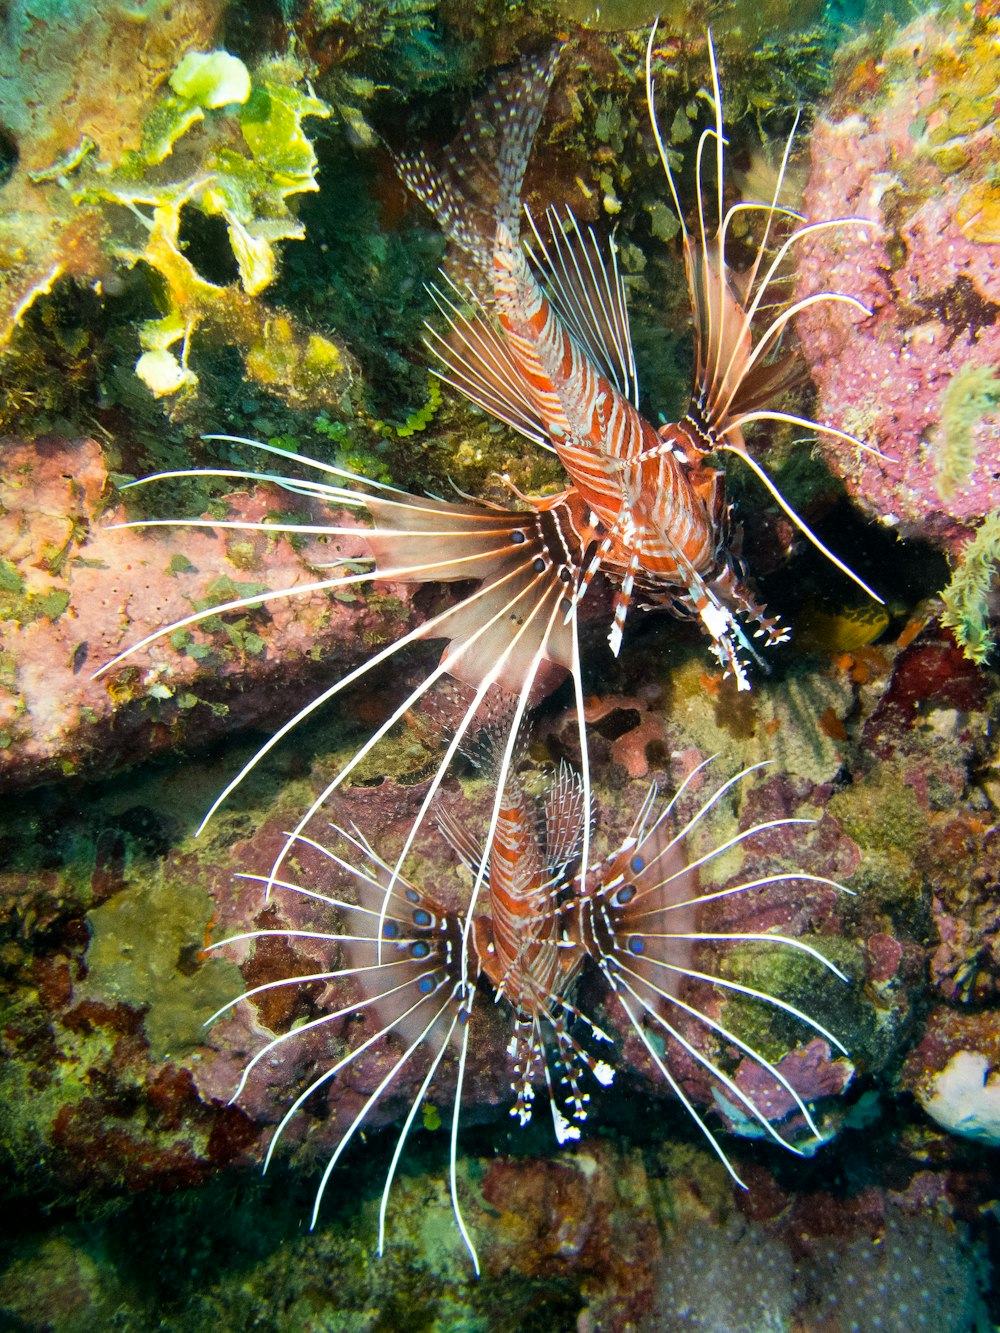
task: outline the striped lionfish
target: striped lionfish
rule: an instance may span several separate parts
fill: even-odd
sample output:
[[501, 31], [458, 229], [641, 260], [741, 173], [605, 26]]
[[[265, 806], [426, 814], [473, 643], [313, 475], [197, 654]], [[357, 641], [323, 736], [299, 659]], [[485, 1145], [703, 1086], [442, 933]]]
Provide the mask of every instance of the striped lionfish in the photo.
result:
[[[697, 150], [698, 226], [696, 237], [688, 229], [655, 112], [653, 68], [655, 25], [647, 46], [646, 91], [652, 131], [678, 217], [695, 327], [695, 385], [683, 420], [655, 429], [641, 414], [624, 287], [613, 249], [606, 263], [592, 231], [585, 236], [572, 213], [547, 212], [548, 239], [528, 214], [537, 248], [531, 258], [520, 242], [523, 179], [561, 47], [526, 62], [481, 105], [435, 167], [422, 151], [399, 159], [401, 175], [473, 265], [472, 315], [440, 290], [436, 297], [448, 323], [447, 337], [431, 329], [429, 343], [448, 381], [478, 405], [557, 454], [572, 482], [563, 497], [580, 529], [599, 535], [599, 543], [572, 595], [579, 600], [601, 567], [617, 586], [609, 644], [617, 656], [633, 589], [638, 586], [647, 604], [698, 617], [712, 640], [715, 653], [741, 689], [750, 688], [739, 649], [757, 657], [737, 618], [754, 622], [770, 644], [786, 637], [743, 583], [730, 547], [724, 475], [705, 461], [714, 452], [733, 452], [751, 467], [799, 529], [838, 567], [878, 601], [882, 600], [819, 541], [745, 447], [744, 428], [758, 421], [781, 421], [850, 439], [859, 449], [870, 447], [841, 431], [767, 405], [801, 374], [794, 352], [776, 353], [782, 331], [800, 310], [822, 301], [844, 302], [871, 315], [855, 297], [832, 291], [788, 304], [754, 341], [752, 325], [794, 244], [823, 228], [870, 224], [858, 217], [810, 223], [777, 203], [793, 138], [788, 139], [773, 198], [768, 204], [740, 203], [724, 210], [724, 138], [721, 93], [713, 43], [708, 37], [715, 123], [701, 134]], [[726, 238], [735, 216], [744, 211], [763, 211], [766, 223], [749, 270], [734, 274], [725, 261]], [[706, 221], [705, 156], [715, 141], [717, 227], [710, 235]], [[761, 273], [774, 220], [782, 215], [800, 222]], [[496, 202], [482, 199], [484, 179]]]
[[[318, 460], [236, 437], [210, 437], [275, 454], [312, 472], [308, 478], [230, 468], [161, 472], [133, 484], [194, 475], [276, 484], [323, 509], [366, 514], [373, 528], [332, 524], [322, 512], [292, 523], [164, 519], [156, 523], [332, 536], [364, 533], [372, 555], [372, 568], [239, 598], [193, 613], [132, 645], [102, 668], [104, 672], [153, 641], [206, 619], [284, 598], [384, 582], [474, 582], [474, 589], [337, 680], [280, 727], [221, 792], [204, 822], [272, 748], [315, 711], [416, 641], [447, 640], [441, 662], [390, 714], [318, 796], [289, 835], [271, 870], [273, 884], [297, 837], [340, 785], [405, 715], [448, 676], [474, 688], [473, 698], [441, 760], [394, 870], [397, 874], [477, 711], [495, 686], [516, 695], [486, 845], [491, 845], [518, 728], [530, 704], [568, 674], [573, 682], [587, 801], [589, 789], [578, 622], [580, 601], [599, 568], [618, 586], [610, 642], [617, 653], [633, 590], [638, 589], [645, 605], [700, 619], [726, 671], [750, 688], [740, 650], [757, 657], [738, 620], [741, 615], [772, 643], [785, 635], [754, 600], [731, 549], [724, 475], [705, 461], [710, 450], [737, 453], [761, 478], [799, 527], [834, 563], [861, 584], [789, 506], [744, 445], [743, 429], [768, 418], [843, 436], [841, 431], [765, 406], [794, 376], [793, 357], [776, 344], [796, 311], [825, 299], [862, 305], [846, 293], [817, 293], [784, 309], [754, 342], [752, 327], [796, 241], [817, 229], [870, 221], [847, 218], [798, 225], [764, 263], [775, 218], [802, 219], [777, 203], [792, 141], [790, 136], [771, 203], [723, 205], [724, 137], [718, 69], [709, 37], [714, 121], [702, 134], [697, 149], [698, 223], [695, 236], [688, 230], [654, 107], [655, 26], [646, 49], [646, 91], [653, 134], [679, 218], [696, 336], [696, 374], [691, 406], [682, 421], [656, 430], [640, 415], [624, 285], [612, 246], [606, 260], [592, 232], [550, 213], [548, 244], [534, 227], [538, 249], [534, 268], [520, 246], [520, 197], [529, 156], [551, 85], [559, 49], [525, 62], [473, 108], [459, 140], [436, 169], [422, 153], [399, 159], [403, 177], [435, 211], [448, 234], [472, 260], [493, 313], [480, 304], [464, 314], [459, 293], [437, 295], [450, 331], [429, 336], [445, 377], [485, 410], [559, 456], [572, 480], [561, 493], [540, 499], [516, 494], [518, 507], [417, 497]], [[726, 238], [735, 215], [747, 210], [764, 212], [764, 232], [751, 269], [736, 275], [725, 262]], [[473, 178], [492, 180], [496, 201], [491, 209], [472, 191]], [[716, 190], [710, 193], [704, 179], [706, 149], [715, 143]], [[706, 199], [714, 199], [717, 225], [710, 235]], [[584, 824], [582, 862], [588, 864], [589, 828]]]
[[[462, 1095], [469, 1055], [497, 1003], [514, 1023], [509, 1053], [514, 1116], [522, 1126], [531, 1120], [536, 1084], [545, 1087], [558, 1143], [579, 1139], [590, 1098], [586, 1080], [608, 1087], [615, 1074], [609, 1061], [587, 1048], [613, 1049], [613, 1038], [573, 1001], [575, 984], [587, 968], [600, 976], [619, 1007], [613, 1021], [635, 1034], [654, 1066], [692, 1116], [737, 1184], [743, 1184], [718, 1139], [672, 1069], [673, 1053], [686, 1055], [774, 1141], [800, 1156], [805, 1151], [773, 1125], [762, 1094], [748, 1091], [726, 1072], [722, 1057], [692, 1040], [691, 1024], [734, 1054], [747, 1058], [793, 1101], [815, 1143], [822, 1135], [801, 1095], [781, 1069], [717, 1018], [705, 997], [706, 988], [719, 987], [792, 1016], [846, 1055], [842, 1044], [821, 1023], [779, 996], [698, 968], [696, 951], [703, 942], [759, 941], [804, 952], [844, 982], [846, 976], [811, 944], [782, 934], [702, 931], [697, 920], [704, 904], [789, 881], [850, 891], [829, 879], [803, 872], [767, 875], [701, 894], [698, 871], [735, 847], [775, 828], [814, 821], [784, 818], [757, 823], [689, 861], [685, 842], [715, 805], [762, 764], [743, 770], [721, 783], [678, 828], [673, 819], [679, 803], [711, 759], [693, 770], [658, 814], [656, 785], [651, 786], [623, 842], [582, 874], [574, 869], [586, 821], [581, 782], [563, 763], [540, 801], [529, 795], [513, 766], [503, 787], [501, 817], [489, 849], [485, 912], [454, 908], [391, 868], [357, 828], [331, 827], [343, 851], [300, 833], [296, 845], [319, 855], [322, 889], [284, 878], [273, 883], [278, 892], [303, 895], [338, 913], [340, 927], [329, 932], [270, 927], [232, 936], [212, 948], [273, 937], [322, 941], [338, 966], [260, 983], [224, 1006], [209, 1022], [241, 1002], [278, 988], [316, 982], [355, 984], [357, 996], [269, 1040], [247, 1063], [232, 1101], [238, 1099], [257, 1066], [279, 1047], [352, 1014], [369, 1016], [350, 1049], [319, 1069], [284, 1114], [268, 1146], [265, 1170], [286, 1127], [306, 1103], [370, 1050], [389, 1039], [387, 1069], [347, 1124], [320, 1178], [310, 1224], [315, 1225], [328, 1182], [338, 1162], [379, 1101], [405, 1084], [410, 1101], [389, 1165], [379, 1207], [379, 1254], [384, 1250], [389, 1193], [409, 1134], [426, 1099], [452, 1074], [449, 1190], [455, 1220], [478, 1274], [479, 1260], [459, 1203], [455, 1170]], [[438, 812], [439, 827], [474, 880], [482, 873], [478, 843], [453, 812]], [[329, 884], [339, 876], [349, 896]], [[572, 1035], [574, 1022], [587, 1044]]]
[[[315, 1026], [364, 1009], [376, 1031], [324, 1071], [294, 1102], [274, 1135], [267, 1158], [301, 1104], [382, 1037], [393, 1033], [405, 1048], [348, 1127], [322, 1178], [315, 1209], [332, 1170], [374, 1105], [411, 1061], [430, 1061], [400, 1132], [381, 1204], [380, 1245], [389, 1190], [408, 1131], [450, 1050], [457, 1061], [451, 1137], [451, 1193], [458, 1225], [476, 1261], [455, 1191], [456, 1138], [469, 1043], [485, 995], [491, 993], [513, 1013], [514, 1115], [528, 1120], [537, 1080], [545, 1081], [558, 1139], [570, 1138], [585, 1114], [587, 1078], [608, 1081], [611, 1067], [571, 1035], [579, 1021], [598, 1045], [608, 1037], [571, 999], [577, 977], [596, 967], [651, 1060], [729, 1163], [670, 1068], [663, 1039], [697, 1061], [771, 1136], [788, 1145], [749, 1095], [682, 1033], [677, 1016], [693, 1019], [754, 1061], [791, 1095], [814, 1133], [808, 1109], [777, 1067], [685, 997], [680, 982], [716, 984], [784, 1010], [840, 1046], [817, 1022], [778, 998], [695, 969], [692, 951], [702, 940], [695, 919], [702, 902], [786, 879], [827, 883], [805, 873], [757, 879], [699, 898], [696, 871], [732, 843], [686, 865], [684, 835], [744, 774], [725, 782], [684, 829], [670, 832], [676, 798], [657, 816], [652, 789], [622, 847], [595, 865], [590, 857], [591, 805], [578, 626], [580, 602], [599, 571], [616, 587], [610, 646], [618, 653], [631, 598], [700, 620], [722, 665], [742, 689], [750, 687], [741, 653], [757, 657], [739, 620], [774, 644], [785, 636], [754, 599], [733, 555], [723, 473], [707, 463], [709, 453], [729, 451], [744, 459], [811, 541], [860, 583], [793, 512], [743, 443], [744, 427], [766, 419], [831, 430], [767, 405], [793, 377], [792, 357], [778, 347], [781, 332], [802, 305], [826, 299], [859, 303], [843, 293], [818, 294], [787, 307], [755, 341], [752, 328], [787, 253], [803, 234], [850, 219], [797, 226], [765, 264], [772, 223], [795, 216], [777, 202], [723, 206], [724, 137], [718, 71], [710, 41], [714, 121], [698, 141], [698, 231], [689, 233], [656, 119], [653, 72], [655, 28], [647, 50], [646, 90], [653, 133], [679, 217], [695, 322], [696, 380], [691, 407], [682, 421], [655, 430], [641, 414], [624, 287], [613, 247], [606, 260], [592, 232], [550, 212], [547, 241], [533, 222], [534, 259], [520, 245], [521, 193], [528, 159], [553, 78], [558, 51], [526, 63], [491, 95], [494, 132], [478, 135], [485, 113], [478, 107], [460, 141], [479, 174], [496, 184], [493, 209], [463, 190], [473, 173], [454, 148], [436, 170], [422, 154], [401, 159], [401, 173], [479, 270], [473, 291], [436, 294], [449, 331], [429, 335], [444, 376], [477, 404], [560, 458], [570, 478], [563, 492], [543, 499], [514, 494], [518, 506], [417, 497], [318, 460], [231, 437], [214, 437], [272, 453], [307, 470], [308, 476], [221, 468], [163, 473], [143, 481], [196, 475], [275, 484], [300, 498], [305, 523], [257, 523], [200, 518], [151, 521], [274, 533], [365, 536], [372, 567], [234, 599], [186, 617], [131, 646], [102, 670], [178, 629], [277, 599], [385, 582], [472, 582], [453, 602], [343, 676], [281, 726], [219, 794], [204, 822], [272, 748], [316, 710], [416, 641], [444, 639], [442, 660], [370, 735], [291, 829], [265, 880], [267, 892], [307, 893], [342, 915], [343, 930], [310, 935], [342, 951], [341, 964], [312, 979], [353, 981], [365, 997], [314, 1021]], [[342, 856], [306, 833], [311, 819], [398, 722], [448, 678], [465, 684], [470, 694], [394, 863], [383, 860], [358, 831], [334, 829], [348, 851]], [[504, 735], [492, 747], [493, 800], [481, 849], [445, 813], [438, 822], [474, 878], [468, 904], [459, 912], [411, 882], [402, 869], [456, 756], [496, 690], [512, 694]], [[532, 802], [517, 783], [518, 737], [529, 708], [565, 674], [573, 681], [582, 772], [560, 777], [546, 804], [545, 832], [539, 835]], [[305, 890], [282, 869], [302, 847], [311, 847], [349, 880], [356, 900]], [[764, 211], [764, 235], [749, 272], [735, 275], [725, 262], [726, 237], [735, 213], [752, 208]], [[705, 157], [714, 142], [716, 229], [706, 223]], [[248, 1064], [237, 1096], [261, 1058], [304, 1028], [277, 1037]], [[804, 942], [769, 934], [760, 938], [803, 950], [837, 971]], [[328, 521], [343, 510], [368, 517], [371, 528]], [[309, 978], [293, 977], [253, 988], [243, 998]]]

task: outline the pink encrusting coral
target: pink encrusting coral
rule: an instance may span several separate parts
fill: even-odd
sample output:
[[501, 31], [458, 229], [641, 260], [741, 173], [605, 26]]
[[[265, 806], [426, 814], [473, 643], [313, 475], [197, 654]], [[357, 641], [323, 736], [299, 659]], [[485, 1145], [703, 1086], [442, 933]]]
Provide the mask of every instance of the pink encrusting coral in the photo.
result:
[[898, 33], [889, 48], [873, 58], [870, 38], [846, 53], [832, 101], [812, 130], [810, 175], [803, 206], [810, 220], [850, 214], [873, 220], [870, 232], [857, 227], [819, 231], [805, 238], [798, 256], [798, 296], [831, 289], [850, 290], [871, 308], [870, 318], [843, 304], [824, 303], [806, 308], [796, 322], [802, 349], [821, 396], [817, 417], [866, 440], [883, 455], [861, 451], [835, 437], [819, 437], [824, 456], [855, 498], [886, 523], [958, 550], [971, 526], [1000, 506], [1000, 384], [990, 373], [1000, 360], [1000, 227], [990, 179], [1000, 157], [992, 100], [999, 71], [993, 20], [984, 32], [971, 30], [964, 20], [926, 14]]
[[[409, 589], [390, 587], [340, 600], [315, 587], [329, 577], [328, 561], [366, 558], [365, 530], [331, 543], [261, 531], [235, 537], [222, 529], [179, 530], [157, 537], [104, 522], [112, 495], [107, 465], [95, 440], [0, 439], [4, 468], [0, 484], [0, 783], [24, 788], [59, 773], [113, 769], [132, 756], [171, 748], [189, 734], [203, 739], [280, 711], [311, 685], [318, 658], [349, 664], [375, 644], [410, 628], [416, 615]], [[159, 640], [139, 668], [128, 664], [95, 678], [93, 667], [161, 624], [262, 592], [264, 571], [274, 585], [297, 590], [293, 596], [236, 608]], [[229, 497], [233, 514], [261, 523], [287, 507], [288, 497], [274, 487]], [[195, 504], [210, 504], [206, 493]]]

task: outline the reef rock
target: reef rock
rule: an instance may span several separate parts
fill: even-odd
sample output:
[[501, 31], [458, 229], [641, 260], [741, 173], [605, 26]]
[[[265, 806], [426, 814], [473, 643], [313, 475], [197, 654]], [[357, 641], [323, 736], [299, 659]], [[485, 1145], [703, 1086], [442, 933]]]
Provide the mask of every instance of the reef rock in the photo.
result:
[[818, 437], [825, 457], [855, 498], [884, 522], [957, 551], [976, 522], [1000, 506], [1000, 381], [992, 371], [1000, 358], [1000, 193], [992, 182], [1000, 155], [995, 123], [995, 91], [1000, 74], [996, 19], [970, 26], [969, 18], [926, 14], [898, 32], [882, 50], [871, 35], [844, 51], [833, 96], [811, 132], [811, 171], [803, 205], [809, 221], [843, 218], [871, 219], [872, 227], [849, 224], [817, 232], [803, 240], [798, 257], [797, 298], [829, 290], [849, 293], [870, 308], [870, 316], [845, 303], [824, 302], [803, 309], [796, 322], [802, 349], [819, 391], [818, 419], [853, 434], [880, 452], [867, 452], [831, 435]]
[[[285, 719], [319, 690], [318, 674], [328, 683], [370, 652], [370, 645], [405, 632], [415, 616], [409, 590], [378, 595], [364, 590], [341, 601], [324, 591], [294, 595], [222, 615], [170, 635], [95, 679], [94, 672], [132, 644], [198, 610], [274, 588], [298, 588], [328, 578], [330, 557], [365, 558], [365, 540], [338, 540], [335, 549], [310, 539], [202, 528], [112, 529], [129, 515], [108, 509], [110, 488], [100, 449], [93, 440], [0, 441], [3, 473], [0, 483], [0, 779], [8, 788], [86, 769], [107, 771], [139, 756], [202, 740], [243, 725]], [[287, 507], [287, 496], [265, 487], [228, 498], [229, 518], [258, 521]]]

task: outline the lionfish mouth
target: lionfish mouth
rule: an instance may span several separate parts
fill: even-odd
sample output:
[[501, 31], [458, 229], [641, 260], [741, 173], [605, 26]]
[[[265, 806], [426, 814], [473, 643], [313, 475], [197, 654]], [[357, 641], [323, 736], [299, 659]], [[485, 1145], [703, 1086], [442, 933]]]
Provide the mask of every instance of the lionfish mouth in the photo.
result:
[[[559, 1142], [579, 1137], [592, 1090], [612, 1082], [611, 1051], [630, 1039], [691, 1115], [736, 1182], [742, 1182], [680, 1067], [701, 1076], [765, 1135], [795, 1153], [805, 1150], [771, 1121], [763, 1093], [749, 1090], [728, 1071], [744, 1059], [793, 1106], [815, 1141], [822, 1131], [789, 1075], [717, 1014], [721, 994], [780, 1013], [846, 1055], [836, 1036], [797, 1005], [698, 963], [704, 952], [748, 942], [800, 953], [845, 982], [846, 976], [810, 942], [771, 932], [714, 933], [700, 920], [707, 905], [782, 884], [850, 891], [805, 870], [764, 875], [703, 892], [697, 876], [738, 844], [748, 849], [769, 829], [809, 822], [788, 818], [757, 824], [689, 860], [685, 841], [757, 766], [724, 780], [685, 821], [674, 822], [703, 764], [660, 811], [653, 786], [620, 847], [600, 860], [592, 857], [592, 801], [578, 623], [581, 601], [599, 571], [617, 587], [609, 641], [618, 653], [631, 599], [699, 620], [723, 669], [748, 689], [749, 631], [773, 646], [786, 635], [755, 600], [730, 549], [723, 474], [704, 461], [709, 451], [737, 454], [812, 543], [870, 593], [794, 512], [744, 443], [743, 430], [763, 420], [844, 434], [770, 405], [794, 374], [781, 335], [799, 310], [823, 300], [862, 304], [844, 293], [819, 293], [787, 306], [757, 334], [785, 258], [801, 238], [822, 227], [873, 224], [853, 217], [808, 224], [777, 200], [723, 208], [724, 138], [718, 69], [710, 37], [712, 123], [698, 140], [698, 226], [689, 232], [655, 111], [655, 24], [647, 48], [646, 87], [652, 131], [678, 217], [696, 328], [696, 379], [689, 415], [656, 431], [641, 415], [623, 281], [615, 258], [569, 214], [548, 214], [548, 234], [534, 224], [533, 259], [520, 246], [521, 183], [559, 52], [525, 64], [492, 99], [501, 211], [489, 215], [460, 194], [465, 172], [452, 153], [439, 172], [419, 153], [401, 162], [402, 173], [460, 246], [479, 262], [487, 294], [443, 287], [434, 294], [446, 328], [427, 335], [444, 378], [484, 411], [560, 457], [570, 480], [556, 497], [516, 497], [509, 506], [415, 496], [327, 463], [237, 436], [207, 437], [277, 456], [303, 473], [222, 468], [168, 471], [132, 484], [199, 476], [277, 486], [302, 502], [302, 521], [160, 519], [122, 526], [174, 525], [260, 533], [363, 538], [368, 560], [318, 568], [315, 581], [241, 596], [184, 617], [132, 645], [102, 668], [102, 674], [166, 635], [277, 600], [396, 583], [461, 583], [456, 599], [332, 683], [279, 727], [218, 794], [201, 827], [270, 752], [318, 711], [419, 643], [442, 640], [442, 659], [385, 717], [297, 820], [261, 881], [267, 900], [307, 899], [337, 921], [330, 931], [285, 926], [247, 931], [211, 947], [248, 946], [270, 937], [311, 942], [328, 961], [315, 971], [254, 985], [213, 1017], [275, 989], [319, 982], [332, 988], [333, 1008], [268, 1042], [247, 1064], [233, 1100], [270, 1055], [357, 1017], [360, 1036], [296, 1096], [270, 1140], [265, 1167], [296, 1114], [371, 1051], [388, 1051], [386, 1071], [353, 1114], [322, 1174], [311, 1219], [314, 1226], [331, 1173], [382, 1100], [404, 1094], [409, 1102], [384, 1185], [379, 1212], [379, 1252], [384, 1248], [388, 1198], [409, 1133], [429, 1095], [450, 1084], [450, 1191], [457, 1226], [478, 1272], [478, 1257], [458, 1199], [457, 1156], [463, 1089], [487, 1017], [500, 1008], [510, 1026], [512, 1114], [526, 1124], [539, 1086], [544, 1088]], [[397, 856], [384, 859], [359, 829], [332, 826], [333, 840], [312, 836], [310, 825], [402, 718], [450, 680], [467, 692]], [[524, 728], [537, 699], [566, 675], [572, 684], [582, 769], [560, 773], [537, 808], [517, 784]], [[493, 790], [480, 839], [441, 806], [442, 785], [499, 693], [507, 698], [488, 769]], [[434, 819], [471, 879], [460, 910], [404, 874], [406, 860]], [[726, 266], [726, 236], [739, 210], [761, 210], [765, 232], [751, 269], [736, 279]], [[604, 983], [601, 1013], [584, 1012], [578, 980], [588, 972]], [[779, 216], [794, 226], [768, 260], [772, 226]], [[316, 859], [318, 888], [299, 881], [296, 863]], [[705, 189], [701, 168], [715, 161], [715, 196]], [[325, 512], [358, 516], [354, 523], [328, 521]]]

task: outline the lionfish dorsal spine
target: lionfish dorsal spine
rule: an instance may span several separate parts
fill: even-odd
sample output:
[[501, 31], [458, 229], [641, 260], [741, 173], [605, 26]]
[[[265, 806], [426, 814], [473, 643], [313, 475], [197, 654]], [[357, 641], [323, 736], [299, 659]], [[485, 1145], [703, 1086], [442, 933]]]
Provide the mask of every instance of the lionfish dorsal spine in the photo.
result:
[[[702, 132], [697, 150], [698, 236], [693, 238], [686, 225], [669, 156], [656, 116], [653, 59], [657, 27], [654, 23], [647, 46], [646, 63], [647, 106], [653, 134], [679, 222], [695, 327], [695, 381], [693, 396], [697, 416], [708, 437], [708, 447], [736, 454], [747, 464], [798, 529], [823, 556], [879, 604], [883, 599], [817, 536], [746, 447], [743, 428], [758, 421], [786, 422], [813, 432], [832, 434], [863, 450], [872, 450], [863, 440], [806, 417], [772, 408], [773, 399], [806, 376], [794, 351], [776, 355], [784, 329], [804, 307], [826, 300], [848, 304], [865, 314], [872, 314], [859, 299], [845, 292], [821, 292], [793, 303], [781, 302], [783, 308], [755, 338], [752, 326], [773, 283], [778, 279], [781, 262], [799, 239], [819, 227], [866, 225], [863, 218], [848, 217], [801, 225], [790, 234], [759, 280], [759, 275], [775, 216], [782, 214], [797, 220], [795, 211], [781, 208], [778, 199], [798, 118], [785, 147], [775, 192], [768, 205], [735, 204], [727, 211], [724, 205], [725, 140], [718, 64], [711, 31], [707, 38], [712, 86], [713, 125]], [[725, 242], [733, 212], [750, 207], [762, 209], [766, 218], [763, 234], [744, 282], [738, 283], [726, 263]], [[706, 221], [703, 163], [705, 145], [710, 137], [715, 143], [716, 183], [713, 228]]]

